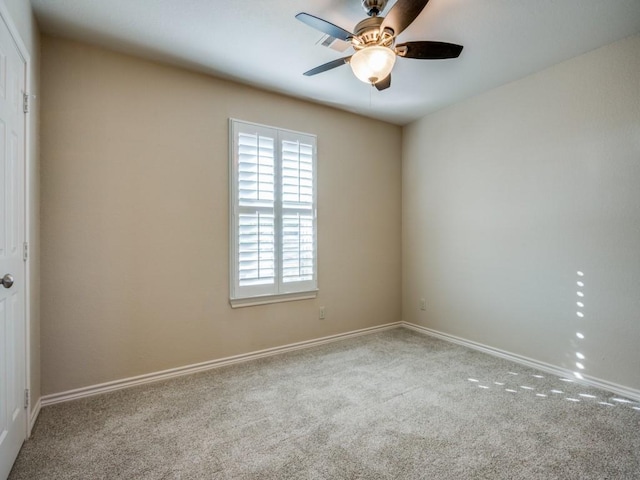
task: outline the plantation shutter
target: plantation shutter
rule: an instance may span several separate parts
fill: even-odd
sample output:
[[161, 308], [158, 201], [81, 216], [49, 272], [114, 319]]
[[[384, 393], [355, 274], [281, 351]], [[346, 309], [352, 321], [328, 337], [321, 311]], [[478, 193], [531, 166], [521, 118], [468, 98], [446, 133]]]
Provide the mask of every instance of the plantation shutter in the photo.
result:
[[315, 292], [317, 288], [315, 177], [316, 144], [313, 136], [232, 120], [231, 191], [231, 299], [240, 299], [293, 294], [297, 292]]
[[282, 281], [284, 290], [311, 288], [315, 277], [315, 230], [314, 171], [315, 138], [306, 136], [281, 133], [280, 139], [281, 153], [281, 171], [282, 217], [281, 231]]
[[236, 252], [235, 265], [237, 272], [235, 284], [238, 290], [245, 290], [244, 296], [253, 296], [273, 293], [276, 284], [275, 263], [275, 160], [276, 134], [271, 129], [239, 123], [234, 134], [235, 152], [236, 193], [235, 203], [236, 231], [233, 240]]

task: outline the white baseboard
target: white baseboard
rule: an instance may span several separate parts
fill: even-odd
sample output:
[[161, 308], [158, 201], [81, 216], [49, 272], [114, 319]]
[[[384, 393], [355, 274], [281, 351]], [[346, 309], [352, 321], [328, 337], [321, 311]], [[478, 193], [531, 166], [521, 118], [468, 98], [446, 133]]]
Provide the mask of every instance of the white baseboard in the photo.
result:
[[576, 383], [590, 386], [602, 389], [640, 402], [640, 390], [638, 390], [613, 383], [586, 375], [583, 375], [584, 379], [577, 379], [571, 370], [549, 364], [533, 359], [502, 350], [425, 327], [404, 321], [400, 322], [402, 327], [424, 334], [486, 353], [490, 355], [502, 358], [564, 378], [570, 379]]
[[132, 377], [67, 391], [43, 396], [39, 402], [42, 407], [72, 400], [132, 387], [139, 385], [191, 374], [234, 364], [321, 345], [359, 336], [365, 335], [400, 327], [401, 321], [387, 324], [324, 337], [320, 338], [238, 355], [205, 362]]
[[418, 325], [402, 321], [358, 330], [248, 353], [176, 368], [118, 380], [44, 396], [38, 400], [30, 416], [29, 433], [33, 427], [41, 408], [50, 405], [123, 389], [135, 386], [200, 372], [225, 366], [321, 345], [359, 336], [366, 335], [391, 329], [401, 327], [457, 344], [555, 375], [564, 378], [569, 378], [574, 382], [596, 387], [640, 402], [640, 390], [630, 388], [585, 375], [583, 380], [575, 378], [572, 371], [536, 360], [431, 329]]
[[40, 412], [42, 406], [42, 402], [40, 397], [36, 403], [33, 409], [30, 413], [27, 437], [30, 437], [34, 426]]

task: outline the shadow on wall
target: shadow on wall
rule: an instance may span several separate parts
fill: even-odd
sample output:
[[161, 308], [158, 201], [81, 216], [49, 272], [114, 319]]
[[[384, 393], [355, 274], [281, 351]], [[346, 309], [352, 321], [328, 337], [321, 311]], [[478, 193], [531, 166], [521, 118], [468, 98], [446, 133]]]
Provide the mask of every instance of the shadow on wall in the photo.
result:
[[[575, 335], [577, 340], [573, 339], [572, 344], [576, 349], [575, 356], [577, 359], [574, 366], [579, 370], [574, 370], [574, 376], [579, 379], [584, 379], [580, 371], [585, 369], [584, 365], [586, 358], [584, 354], [580, 352], [580, 343], [585, 339], [585, 335], [582, 332], [582, 328], [578, 328]], [[584, 279], [584, 272], [580, 270], [576, 272], [577, 276], [577, 280], [576, 284], [578, 288], [576, 293], [577, 297], [576, 306], [577, 304], [577, 309], [576, 314], [579, 320], [584, 318], [585, 301], [584, 286], [585, 286]]]
[[[585, 402], [586, 404], [594, 402], [603, 407], [623, 406], [640, 412], [640, 403], [628, 399], [610, 395], [605, 391], [599, 392], [590, 388], [586, 392], [578, 393], [576, 388], [584, 378], [581, 372], [585, 371], [586, 357], [583, 352], [583, 342], [586, 338], [584, 331], [584, 323], [586, 307], [585, 286], [585, 273], [580, 269], [576, 273], [576, 316], [577, 320], [575, 336], [570, 339], [571, 350], [567, 355], [572, 361], [571, 369], [575, 379], [549, 376], [549, 379], [540, 374], [521, 373], [509, 371], [506, 378], [482, 381], [476, 378], [467, 378], [468, 382], [479, 389], [495, 391], [510, 394], [529, 394], [541, 399], [550, 398], [562, 399], [575, 403]], [[576, 387], [566, 388], [574, 393], [565, 392], [560, 382], [567, 384], [576, 384]]]

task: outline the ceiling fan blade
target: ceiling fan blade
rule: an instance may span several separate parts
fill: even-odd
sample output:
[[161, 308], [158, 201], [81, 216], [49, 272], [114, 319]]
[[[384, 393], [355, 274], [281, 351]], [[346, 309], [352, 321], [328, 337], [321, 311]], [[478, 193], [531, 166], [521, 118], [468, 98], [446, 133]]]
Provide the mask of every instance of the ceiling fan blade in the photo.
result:
[[333, 37], [346, 41], [354, 35], [350, 32], [325, 20], [303, 12], [296, 15], [296, 18], [302, 22], [316, 29]]
[[324, 64], [314, 68], [304, 73], [303, 75], [308, 76], [312, 76], [335, 68], [345, 64], [349, 62], [351, 56], [340, 58]]
[[464, 46], [450, 43], [433, 41], [416, 41], [414, 42], [407, 42], [402, 44], [396, 45], [396, 51], [398, 55], [405, 58], [424, 59], [442, 59], [457, 58], [460, 54]]
[[391, 74], [389, 74], [386, 78], [376, 83], [375, 84], [376, 89], [379, 91], [385, 90], [391, 86]]
[[430, 0], [398, 0], [385, 17], [381, 25], [381, 31], [387, 28], [391, 28], [396, 36], [406, 29], [418, 16], [422, 11], [428, 2]]

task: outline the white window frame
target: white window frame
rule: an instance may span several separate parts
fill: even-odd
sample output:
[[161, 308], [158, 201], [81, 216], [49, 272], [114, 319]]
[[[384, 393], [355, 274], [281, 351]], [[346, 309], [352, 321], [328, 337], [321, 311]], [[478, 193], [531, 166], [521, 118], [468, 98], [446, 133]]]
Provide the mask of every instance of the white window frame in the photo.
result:
[[[229, 175], [230, 185], [229, 240], [230, 302], [232, 308], [315, 298], [318, 292], [317, 245], [317, 141], [316, 135], [229, 118]], [[274, 176], [274, 190], [275, 278], [274, 285], [239, 286], [239, 260], [238, 249], [239, 215], [249, 207], [239, 207], [238, 192], [238, 134], [248, 128], [270, 136], [275, 140]], [[312, 165], [313, 172], [312, 179], [312, 204], [311, 213], [313, 217], [313, 279], [308, 281], [282, 282], [282, 264], [281, 257], [283, 208], [282, 204], [281, 181], [282, 141], [293, 141], [303, 141], [313, 146]]]

